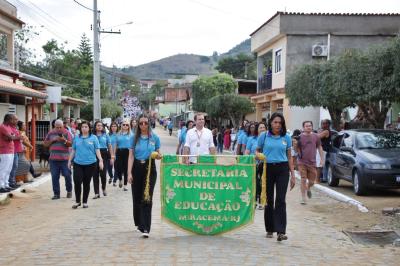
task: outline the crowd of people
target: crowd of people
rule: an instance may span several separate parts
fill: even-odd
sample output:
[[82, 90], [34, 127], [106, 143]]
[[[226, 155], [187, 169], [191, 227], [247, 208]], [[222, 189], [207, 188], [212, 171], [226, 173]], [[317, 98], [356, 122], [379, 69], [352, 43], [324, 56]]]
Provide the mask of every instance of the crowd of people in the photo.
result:
[[[0, 126], [0, 193], [6, 193], [16, 189], [21, 185], [17, 181], [16, 177], [24, 173], [29, 171], [34, 179], [42, 174], [36, 173], [29, 158], [30, 158], [30, 151], [32, 146], [26, 134], [26, 127], [24, 122], [18, 120], [17, 116], [13, 114], [5, 114], [3, 122]], [[20, 182], [31, 182], [31, 180], [25, 179]]]
[[[109, 127], [98, 121], [93, 124], [78, 120], [79, 124], [66, 120], [56, 120], [52, 122], [53, 128], [48, 133], [44, 141], [44, 146], [48, 147], [50, 154], [49, 158], [54, 200], [60, 199], [61, 195], [59, 179], [61, 175], [65, 178], [66, 198], [72, 198], [73, 189], [75, 193], [75, 202], [72, 206], [73, 210], [79, 207], [87, 208], [91, 181], [93, 177], [94, 200], [107, 195], [107, 183], [128, 191], [128, 182], [131, 186], [134, 224], [144, 237], [150, 236], [152, 199], [157, 176], [154, 160], [162, 157], [160, 150], [161, 145], [159, 137], [153, 132], [150, 117], [141, 114], [137, 119], [124, 119], [121, 124], [112, 121]], [[301, 204], [305, 204], [312, 196], [311, 189], [315, 182], [326, 180], [325, 158], [329, 155], [332, 133], [329, 120], [322, 121], [321, 129], [315, 133], [312, 121], [304, 121], [302, 130], [294, 130], [293, 134], [288, 134], [283, 115], [275, 112], [267, 122], [243, 121], [239, 130], [235, 132], [229, 127], [211, 130], [206, 127], [204, 115], [198, 114], [191, 120], [186, 121], [180, 129], [176, 153], [181, 155], [185, 164], [196, 164], [198, 155], [215, 154], [234, 149], [235, 155], [254, 155], [256, 159], [256, 208], [264, 210], [265, 229], [269, 238], [276, 232], [278, 241], [287, 240], [286, 229], [287, 220], [286, 211], [286, 194], [289, 183], [291, 190], [295, 185], [295, 168], [299, 171], [301, 178]], [[6, 169], [0, 172], [0, 192], [6, 192], [15, 187], [13, 170], [21, 153], [21, 146], [32, 148], [24, 132], [25, 128], [15, 115], [6, 115], [0, 129], [0, 169]], [[261, 154], [267, 158], [267, 202], [265, 206], [261, 206], [261, 179], [263, 172], [263, 160]], [[172, 121], [168, 119], [169, 123], [163, 126], [169, 129]]]

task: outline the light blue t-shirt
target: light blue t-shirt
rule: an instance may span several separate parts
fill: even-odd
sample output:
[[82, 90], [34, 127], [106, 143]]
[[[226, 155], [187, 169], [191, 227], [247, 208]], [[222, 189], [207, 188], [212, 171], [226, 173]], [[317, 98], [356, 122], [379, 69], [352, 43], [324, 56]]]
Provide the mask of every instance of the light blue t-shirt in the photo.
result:
[[160, 141], [159, 137], [155, 134], [151, 132], [150, 137], [139, 137], [138, 141], [135, 145], [132, 141], [131, 149], [135, 150], [134, 151], [134, 158], [140, 160], [145, 160], [150, 158], [151, 153], [159, 149], [160, 147]]
[[99, 148], [99, 142], [97, 137], [93, 134], [87, 137], [79, 136], [75, 136], [72, 147], [75, 151], [74, 162], [81, 165], [89, 165], [94, 163], [97, 161], [96, 152]]
[[236, 139], [238, 143], [239, 141], [239, 140], [244, 132], [244, 130], [243, 129], [239, 129], [237, 133]]
[[238, 140], [238, 144], [246, 144], [247, 142], [247, 140], [248, 136], [246, 132], [243, 132]]
[[108, 149], [108, 148], [111, 143], [111, 141], [109, 135], [105, 133], [101, 134], [103, 135], [96, 135], [98, 139], [99, 143], [99, 148], [102, 149]]
[[180, 143], [184, 145], [186, 140], [187, 130], [187, 128], [186, 127], [182, 127], [180, 135], [179, 142]]
[[261, 149], [262, 153], [267, 157], [267, 163], [271, 163], [288, 162], [287, 154], [287, 150], [292, 147], [292, 142], [290, 136], [286, 134], [285, 136], [275, 136], [267, 132], [263, 132], [258, 139], [257, 148]]
[[124, 133], [126, 134], [119, 133], [116, 138], [116, 142], [118, 150], [119, 149], [129, 149], [131, 146], [133, 135], [133, 134], [129, 133], [131, 134]]
[[115, 148], [115, 147], [117, 140], [117, 134], [110, 134], [109, 138], [110, 136], [110, 142], [113, 148]]
[[257, 136], [250, 136], [247, 138], [246, 149], [247, 150], [249, 150], [251, 155], [254, 155], [256, 151], [258, 140]]

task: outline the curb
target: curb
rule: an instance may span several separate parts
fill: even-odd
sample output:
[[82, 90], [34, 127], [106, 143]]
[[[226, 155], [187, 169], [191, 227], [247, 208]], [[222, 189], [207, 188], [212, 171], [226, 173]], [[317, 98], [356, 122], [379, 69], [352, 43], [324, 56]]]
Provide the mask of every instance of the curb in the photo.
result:
[[6, 193], [0, 194], [0, 205], [6, 204], [15, 194], [20, 193], [25, 193], [26, 189], [35, 188], [50, 180], [51, 179], [51, 175], [48, 171], [48, 173], [44, 173], [42, 177], [36, 180], [32, 183], [28, 183], [23, 185], [16, 189], [8, 193]]
[[[355, 206], [361, 212], [366, 213], [370, 211], [360, 202], [350, 197], [338, 192], [334, 190], [318, 184], [314, 184], [314, 188], [327, 195], [327, 196], [339, 201], [342, 202]], [[297, 170], [295, 173], [297, 179], [301, 181], [301, 178]]]

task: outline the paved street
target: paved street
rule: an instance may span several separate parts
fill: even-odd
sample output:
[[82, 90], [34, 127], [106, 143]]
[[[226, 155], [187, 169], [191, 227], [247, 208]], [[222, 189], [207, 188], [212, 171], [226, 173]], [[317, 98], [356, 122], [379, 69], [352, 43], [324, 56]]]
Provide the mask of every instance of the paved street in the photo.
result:
[[[312, 201], [304, 207], [299, 204], [299, 194], [298, 186], [288, 194], [288, 241], [282, 242], [265, 238], [263, 219], [263, 211], [257, 210], [254, 223], [241, 230], [215, 237], [196, 236], [179, 230], [162, 221], [160, 215], [159, 188], [156, 189], [152, 228], [150, 239], [142, 239], [139, 234], [133, 231], [131, 192], [124, 192], [119, 188], [109, 187], [109, 196], [92, 201], [93, 191], [89, 201], [89, 209], [71, 210], [73, 201], [65, 198], [65, 192], [61, 200], [51, 201], [51, 183], [47, 182], [36, 189], [13, 199], [9, 205], [0, 206], [0, 226], [1, 230], [0, 265], [158, 265], [171, 265], [175, 264], [186, 265], [303, 265], [398, 265], [400, 249], [392, 246], [379, 247], [354, 244], [342, 231], [343, 227], [327, 218], [341, 213], [330, 213], [346, 208], [347, 220], [351, 221], [352, 216], [368, 215], [359, 212], [354, 208], [335, 201], [315, 192]], [[174, 153], [176, 146], [176, 137], [167, 135], [166, 131], [157, 130], [161, 138], [163, 153]], [[325, 213], [314, 211], [332, 205], [332, 210]]]

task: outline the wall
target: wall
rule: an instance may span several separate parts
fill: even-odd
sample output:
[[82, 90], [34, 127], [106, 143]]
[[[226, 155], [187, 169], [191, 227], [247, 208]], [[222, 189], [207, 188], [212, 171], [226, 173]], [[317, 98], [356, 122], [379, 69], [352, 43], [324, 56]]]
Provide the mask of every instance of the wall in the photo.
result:
[[[308, 35], [298, 36], [288, 35], [287, 39], [286, 78], [294, 71], [297, 66], [314, 62], [321, 60], [326, 60], [326, 57], [312, 57], [312, 45], [318, 44], [327, 45], [327, 35], [318, 35], [312, 36]], [[333, 58], [340, 55], [342, 53], [347, 49], [356, 49], [367, 50], [372, 47], [381, 45], [393, 38], [388, 36], [343, 36], [331, 35], [330, 43], [330, 57]]]
[[279, 15], [274, 18], [266, 25], [262, 27], [255, 33], [251, 36], [251, 50], [254, 54], [254, 52], [258, 53], [262, 50], [263, 50], [272, 43], [275, 39], [279, 38], [280, 32], [280, 17]]
[[179, 115], [180, 114], [182, 109], [185, 113], [186, 109], [186, 103], [184, 102], [176, 102], [178, 103], [173, 102], [169, 102], [167, 103], [161, 103], [158, 105], [158, 109], [159, 117], [163, 117], [168, 116], [168, 118], [171, 114], [175, 114], [177, 110]]
[[293, 130], [302, 128], [302, 122], [308, 120], [308, 121], [312, 121], [314, 126], [314, 129], [318, 128], [320, 123], [320, 108], [318, 107], [307, 107], [305, 108], [293, 106], [288, 106], [288, 115], [285, 115], [287, 129], [290, 129], [293, 133]]

